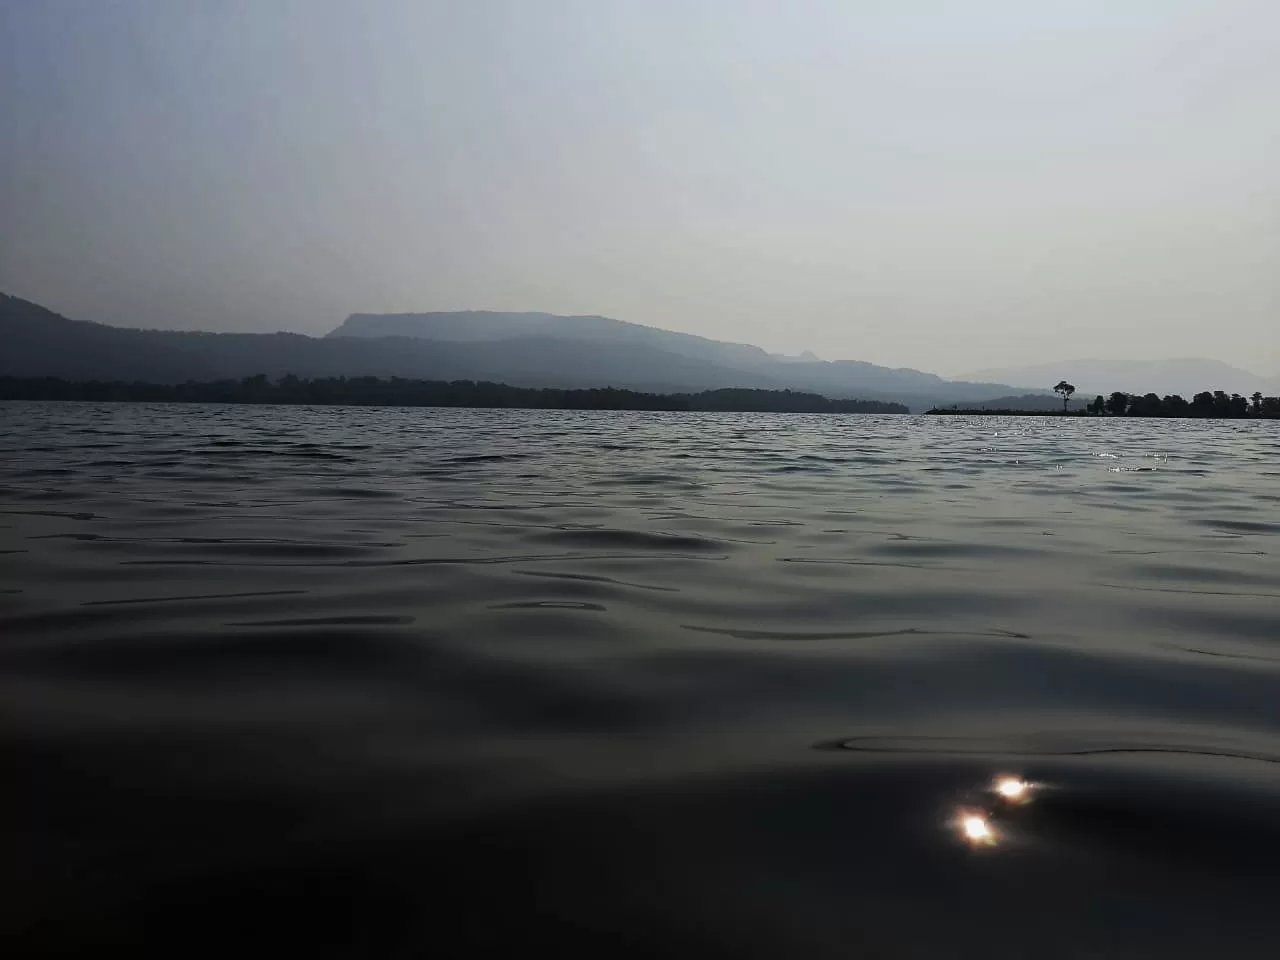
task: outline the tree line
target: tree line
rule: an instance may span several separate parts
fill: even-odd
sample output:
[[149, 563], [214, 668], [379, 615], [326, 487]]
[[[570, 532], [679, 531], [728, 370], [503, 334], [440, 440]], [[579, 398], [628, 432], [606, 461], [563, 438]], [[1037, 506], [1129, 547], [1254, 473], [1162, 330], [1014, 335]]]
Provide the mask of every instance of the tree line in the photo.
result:
[[582, 389], [526, 388], [481, 381], [436, 381], [401, 378], [357, 377], [302, 379], [290, 374], [273, 381], [263, 374], [245, 378], [173, 384], [46, 378], [0, 377], [0, 400], [262, 404], [467, 407], [541, 409], [905, 414], [909, 410], [903, 404], [869, 400], [832, 399], [819, 395], [788, 390], [722, 389], [691, 393], [657, 394], [609, 387]]
[[1099, 395], [1085, 407], [1087, 414], [1102, 416], [1221, 418], [1234, 419], [1257, 418], [1280, 418], [1280, 397], [1266, 397], [1260, 391], [1247, 398], [1236, 393], [1228, 394], [1224, 390], [1197, 392], [1190, 401], [1177, 394], [1162, 397], [1154, 393], [1134, 394], [1117, 391], [1106, 397]]
[[1177, 394], [1160, 396], [1155, 393], [1132, 394], [1117, 390], [1108, 396], [1098, 395], [1082, 409], [1074, 411], [1066, 410], [1067, 403], [1075, 388], [1063, 380], [1053, 389], [1063, 397], [1064, 411], [1028, 410], [1012, 408], [988, 409], [935, 408], [928, 413], [935, 414], [1031, 416], [1101, 416], [1244, 419], [1252, 418], [1280, 419], [1280, 397], [1268, 397], [1257, 391], [1249, 397], [1223, 391], [1201, 391], [1188, 400]]

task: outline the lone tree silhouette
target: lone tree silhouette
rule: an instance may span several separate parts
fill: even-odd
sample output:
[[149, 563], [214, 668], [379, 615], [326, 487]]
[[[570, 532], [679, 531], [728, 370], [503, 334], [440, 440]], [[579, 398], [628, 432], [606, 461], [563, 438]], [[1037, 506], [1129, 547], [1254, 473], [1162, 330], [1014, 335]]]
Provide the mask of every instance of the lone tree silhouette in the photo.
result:
[[1060, 380], [1053, 388], [1054, 392], [1062, 395], [1064, 406], [1064, 412], [1067, 411], [1069, 398], [1076, 390], [1075, 386], [1064, 380]]

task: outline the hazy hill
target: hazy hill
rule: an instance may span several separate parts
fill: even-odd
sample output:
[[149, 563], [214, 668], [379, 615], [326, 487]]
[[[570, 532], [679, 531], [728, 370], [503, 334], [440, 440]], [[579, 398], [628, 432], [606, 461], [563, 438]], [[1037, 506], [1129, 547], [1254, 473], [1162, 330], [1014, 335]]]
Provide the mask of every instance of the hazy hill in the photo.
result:
[[1221, 390], [1247, 396], [1256, 391], [1273, 395], [1280, 387], [1280, 379], [1261, 376], [1217, 360], [1187, 358], [1144, 361], [1109, 360], [1092, 358], [1031, 366], [995, 368], [973, 372], [958, 379], [988, 379], [1030, 387], [1047, 388], [1064, 378], [1077, 386], [1077, 397], [1122, 391], [1143, 393], [1178, 394], [1188, 398], [1204, 390]]
[[769, 378], [692, 359], [640, 344], [623, 352], [608, 344], [568, 341], [542, 336], [526, 336], [498, 342], [450, 342], [401, 337], [372, 339], [308, 337], [296, 334], [241, 334], [135, 330], [73, 320], [21, 299], [0, 295], [0, 373], [15, 376], [54, 376], [70, 379], [142, 380], [165, 383], [267, 374], [273, 378], [289, 373], [302, 377], [379, 375], [440, 379], [488, 379], [526, 386], [620, 386], [661, 392], [739, 387], [778, 388]]
[[206, 333], [128, 329], [69, 319], [27, 301], [0, 294], [0, 375], [172, 383], [246, 377], [261, 373], [276, 378], [291, 373], [304, 378], [371, 375], [440, 380], [487, 380], [528, 387], [613, 387], [652, 392], [693, 392], [726, 388], [793, 389], [827, 396], [904, 403], [913, 410], [982, 400], [1014, 391], [1001, 384], [956, 383], [916, 370], [893, 369], [856, 361], [826, 362], [811, 357], [778, 358], [750, 345], [729, 343], [598, 317], [559, 317], [547, 314], [465, 313], [351, 317], [330, 335]]
[[770, 357], [763, 349], [751, 345], [716, 341], [694, 335], [593, 315], [564, 316], [538, 312], [510, 313], [486, 311], [460, 311], [411, 314], [353, 314], [327, 336], [374, 338], [397, 336], [454, 342], [497, 341], [537, 336], [573, 341], [653, 348], [687, 357], [744, 368], [768, 362]]
[[908, 368], [889, 368], [859, 361], [824, 362], [807, 351], [798, 357], [775, 356], [753, 345], [726, 342], [598, 316], [561, 316], [544, 313], [510, 313], [473, 311], [461, 312], [377, 315], [355, 313], [329, 334], [328, 338], [365, 339], [400, 335], [438, 342], [461, 340], [493, 343], [495, 360], [507, 349], [518, 349], [519, 338], [535, 334], [618, 348], [638, 373], [645, 359], [639, 348], [656, 349], [688, 359], [713, 363], [721, 376], [724, 370], [739, 370], [743, 385], [770, 385], [817, 392], [828, 396], [894, 400], [920, 410], [939, 403], [980, 400], [1010, 389], [1003, 383], [960, 383]]

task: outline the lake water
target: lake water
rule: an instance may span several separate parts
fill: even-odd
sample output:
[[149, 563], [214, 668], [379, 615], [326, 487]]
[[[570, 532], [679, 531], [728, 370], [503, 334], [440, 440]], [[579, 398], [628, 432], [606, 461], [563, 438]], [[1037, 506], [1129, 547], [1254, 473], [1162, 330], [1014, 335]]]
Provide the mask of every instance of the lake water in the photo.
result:
[[[4, 956], [559, 957], [1276, 957], [1280, 946], [1280, 424], [1244, 422], [12, 404], [0, 407], [0, 940]], [[1030, 803], [1012, 804], [988, 790], [1001, 774], [1031, 782]], [[965, 838], [961, 816], [979, 817], [978, 837]]]

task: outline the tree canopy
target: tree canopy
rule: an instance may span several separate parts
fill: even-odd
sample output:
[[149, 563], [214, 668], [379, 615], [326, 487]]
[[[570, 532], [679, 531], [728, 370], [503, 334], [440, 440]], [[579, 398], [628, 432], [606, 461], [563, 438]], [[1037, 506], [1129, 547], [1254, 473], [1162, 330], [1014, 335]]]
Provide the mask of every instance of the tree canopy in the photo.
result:
[[[1098, 395], [1081, 413], [1095, 416], [1242, 419], [1247, 418], [1280, 419], [1280, 397], [1267, 397], [1256, 391], [1249, 399], [1237, 394], [1207, 390], [1198, 393], [1189, 401], [1179, 395], [1160, 396], [1152, 392], [1141, 394], [1116, 391], [1107, 396]], [[1002, 410], [935, 410], [930, 413], [953, 413], [1026, 415], [1036, 412], [1012, 409]]]
[[1067, 409], [1070, 397], [1076, 390], [1075, 386], [1063, 379], [1058, 382], [1053, 388], [1054, 392], [1060, 394], [1063, 399], [1063, 407], [1064, 411]]

